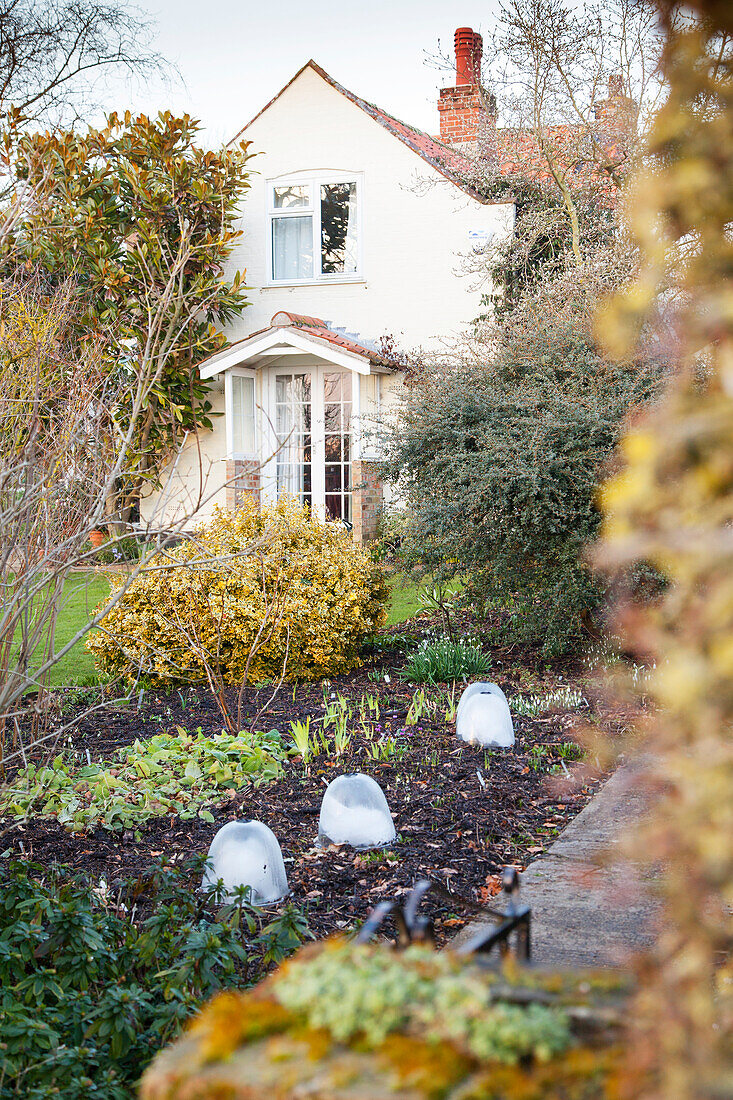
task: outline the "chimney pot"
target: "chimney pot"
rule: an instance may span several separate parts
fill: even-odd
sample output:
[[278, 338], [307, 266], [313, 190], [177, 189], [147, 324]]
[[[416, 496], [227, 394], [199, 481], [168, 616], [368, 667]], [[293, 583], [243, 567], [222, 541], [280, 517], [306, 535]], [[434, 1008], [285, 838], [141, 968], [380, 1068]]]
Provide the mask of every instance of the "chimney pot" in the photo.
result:
[[609, 76], [608, 85], [608, 90], [609, 98], [620, 98], [624, 97], [624, 82], [622, 74], [614, 74]]
[[480, 80], [482, 49], [482, 36], [469, 27], [456, 28], [454, 37], [456, 61], [456, 86], [478, 84]]
[[455, 31], [456, 85], [441, 89], [438, 107], [440, 118], [440, 135], [442, 140], [452, 144], [462, 145], [476, 142], [483, 125], [495, 123], [495, 101], [492, 96], [487, 100], [480, 84], [482, 36], [469, 27], [460, 27]]

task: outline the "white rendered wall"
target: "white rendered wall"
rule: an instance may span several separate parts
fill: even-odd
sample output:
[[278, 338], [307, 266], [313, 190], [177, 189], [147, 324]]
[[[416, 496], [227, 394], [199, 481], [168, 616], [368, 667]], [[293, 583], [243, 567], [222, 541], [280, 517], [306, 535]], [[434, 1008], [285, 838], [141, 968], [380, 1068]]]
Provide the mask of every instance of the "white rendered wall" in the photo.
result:
[[141, 523], [166, 526], [188, 517], [192, 517], [189, 527], [204, 523], [210, 518], [215, 502], [225, 507], [226, 457], [226, 440], [223, 385], [219, 383], [209, 393], [212, 411], [223, 415], [212, 417], [213, 431], [201, 433], [198, 444], [195, 436], [189, 436], [176, 459], [162, 474], [163, 487], [143, 498], [140, 507]]
[[[471, 198], [320, 77], [309, 67], [243, 134], [258, 155], [250, 162], [253, 175], [242, 213], [243, 236], [232, 257], [231, 268], [245, 271], [251, 304], [228, 332], [232, 340], [266, 327], [275, 311], [283, 310], [314, 315], [371, 339], [390, 333], [404, 349], [425, 346], [434, 349], [446, 339], [461, 333], [480, 311], [480, 299], [487, 286], [477, 284], [476, 277], [462, 275], [463, 256], [471, 251], [469, 232], [487, 230], [502, 237], [512, 230], [514, 211], [512, 203], [485, 205]], [[294, 286], [269, 286], [270, 230], [267, 215], [266, 180], [313, 171], [363, 173], [362, 208], [363, 278], [357, 282], [333, 281]]]

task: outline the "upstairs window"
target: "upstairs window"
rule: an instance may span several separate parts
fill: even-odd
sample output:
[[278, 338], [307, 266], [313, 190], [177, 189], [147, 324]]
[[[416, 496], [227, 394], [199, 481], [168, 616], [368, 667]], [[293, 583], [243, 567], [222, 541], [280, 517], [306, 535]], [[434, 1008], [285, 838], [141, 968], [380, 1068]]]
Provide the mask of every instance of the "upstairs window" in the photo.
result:
[[289, 283], [359, 275], [359, 185], [357, 179], [339, 179], [324, 177], [314, 177], [307, 180], [275, 182], [268, 185], [271, 235], [271, 268], [273, 281]]

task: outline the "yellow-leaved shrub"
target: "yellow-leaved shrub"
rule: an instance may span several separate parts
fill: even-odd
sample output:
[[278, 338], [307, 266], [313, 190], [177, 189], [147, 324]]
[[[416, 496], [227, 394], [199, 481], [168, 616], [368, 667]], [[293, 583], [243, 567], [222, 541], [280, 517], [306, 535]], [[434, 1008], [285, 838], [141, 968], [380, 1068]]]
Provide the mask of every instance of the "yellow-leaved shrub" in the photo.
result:
[[[384, 621], [387, 590], [380, 570], [367, 550], [356, 545], [344, 529], [311, 516], [308, 509], [289, 499], [262, 509], [250, 500], [234, 513], [217, 508], [211, 521], [177, 548], [155, 556], [101, 622], [101, 628], [86, 641], [102, 672], [132, 680], [142, 676], [155, 684], [211, 680], [210, 671], [218, 682], [239, 683], [246, 674], [251, 683], [279, 677], [299, 681], [346, 673], [358, 666], [361, 641]], [[121, 578], [110, 577], [113, 593]]]

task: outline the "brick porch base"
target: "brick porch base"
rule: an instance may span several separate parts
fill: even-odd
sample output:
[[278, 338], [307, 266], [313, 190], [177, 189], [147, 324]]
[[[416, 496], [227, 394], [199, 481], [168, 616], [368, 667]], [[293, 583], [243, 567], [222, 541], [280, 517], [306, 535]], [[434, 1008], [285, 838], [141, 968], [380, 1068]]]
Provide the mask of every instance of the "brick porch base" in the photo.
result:
[[256, 459], [250, 460], [227, 460], [226, 467], [226, 506], [228, 510], [233, 511], [242, 504], [245, 496], [252, 496], [259, 504], [260, 496], [260, 464]]
[[383, 505], [383, 488], [376, 463], [358, 460], [352, 464], [352, 504], [353, 536], [357, 543], [365, 543], [377, 538], [379, 520]]

